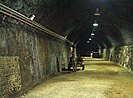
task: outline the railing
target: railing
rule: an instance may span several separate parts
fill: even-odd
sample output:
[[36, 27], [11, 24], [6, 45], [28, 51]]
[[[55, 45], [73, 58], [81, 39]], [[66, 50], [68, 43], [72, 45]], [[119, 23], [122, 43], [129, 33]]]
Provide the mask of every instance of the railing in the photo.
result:
[[0, 13], [2, 13], [13, 18], [22, 22], [39, 30], [43, 31], [43, 32], [48, 34], [54, 37], [62, 40], [66, 42], [71, 44], [72, 46], [73, 44], [73, 43], [64, 37], [50, 30], [38, 23], [34, 21], [29, 19], [29, 18], [18, 12], [0, 3]]

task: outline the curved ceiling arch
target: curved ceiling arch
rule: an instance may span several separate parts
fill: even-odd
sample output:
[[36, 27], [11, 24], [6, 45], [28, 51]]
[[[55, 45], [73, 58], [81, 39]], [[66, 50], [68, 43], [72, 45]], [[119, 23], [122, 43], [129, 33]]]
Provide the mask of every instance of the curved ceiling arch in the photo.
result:
[[[96, 34], [94, 38], [94, 41], [103, 47], [111, 47], [119, 45], [124, 45], [133, 44], [133, 30], [132, 26], [133, 20], [133, 0], [29, 0], [9, 0], [3, 0], [0, 2], [14, 9], [28, 17], [31, 15], [35, 14], [35, 21], [45, 26], [49, 29], [52, 30], [65, 37], [67, 36], [68, 39], [76, 43], [77, 43], [81, 50], [82, 50], [81, 44], [85, 45], [86, 47], [86, 42], [90, 36], [91, 32], [92, 34], [93, 27], [92, 25], [96, 19], [99, 24], [99, 26], [96, 30]], [[99, 10], [99, 14], [100, 12], [101, 16], [94, 16], [94, 12], [95, 14], [97, 7]]]

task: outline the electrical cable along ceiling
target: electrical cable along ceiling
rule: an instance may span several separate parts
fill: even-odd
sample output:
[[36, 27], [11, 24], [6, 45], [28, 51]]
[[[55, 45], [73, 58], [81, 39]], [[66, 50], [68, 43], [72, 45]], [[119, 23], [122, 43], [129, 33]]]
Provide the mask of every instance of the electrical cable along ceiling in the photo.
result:
[[[120, 45], [125, 45], [132, 44], [133, 42], [133, 30], [132, 26], [133, 20], [133, 0], [1, 0], [1, 3], [6, 5], [29, 17], [32, 15], [35, 15], [35, 21], [45, 26], [49, 29], [61, 35], [74, 42], [77, 46], [79, 50], [87, 50], [87, 49], [89, 38], [93, 38], [90, 42], [93, 48], [95, 48], [96, 44], [101, 47], [102, 48], [107, 48], [114, 47]], [[92, 25], [96, 22], [99, 26], [94, 26]], [[91, 33], [96, 33], [92, 37]], [[99, 15], [95, 13], [99, 13], [101, 15]], [[94, 42], [95, 44], [93, 47]], [[82, 48], [87, 48], [85, 49]]]

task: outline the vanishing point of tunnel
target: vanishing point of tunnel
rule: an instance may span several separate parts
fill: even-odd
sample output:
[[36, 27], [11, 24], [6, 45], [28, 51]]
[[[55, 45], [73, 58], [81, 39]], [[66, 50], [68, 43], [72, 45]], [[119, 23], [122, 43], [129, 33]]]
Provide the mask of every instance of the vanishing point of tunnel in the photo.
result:
[[133, 98], [133, 0], [0, 0], [0, 98]]

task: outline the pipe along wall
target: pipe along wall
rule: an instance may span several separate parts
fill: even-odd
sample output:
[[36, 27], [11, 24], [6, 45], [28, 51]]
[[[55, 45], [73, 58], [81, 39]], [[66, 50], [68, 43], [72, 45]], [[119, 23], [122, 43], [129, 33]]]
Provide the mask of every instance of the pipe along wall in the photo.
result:
[[66, 43], [66, 42], [59, 39], [53, 37], [47, 34], [42, 34], [42, 32], [31, 27], [27, 25], [9, 17], [6, 17], [3, 21], [3, 18], [1, 14], [0, 35], [0, 98], [11, 98], [26, 91], [30, 89], [39, 83], [40, 83], [51, 76], [55, 75], [56, 73], [61, 71], [63, 67], [64, 68], [67, 68], [68, 64], [68, 60], [71, 53], [70, 52], [70, 44]]

